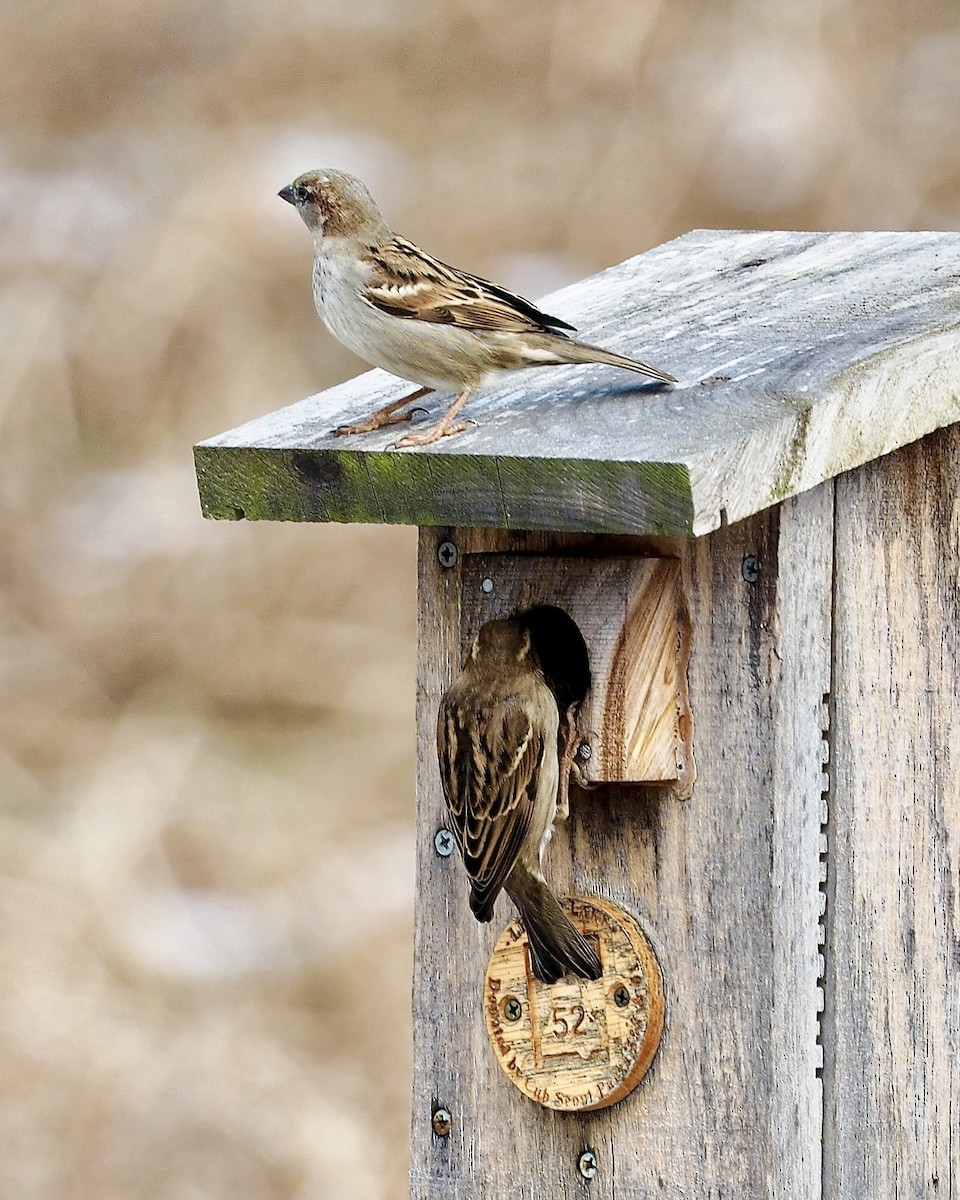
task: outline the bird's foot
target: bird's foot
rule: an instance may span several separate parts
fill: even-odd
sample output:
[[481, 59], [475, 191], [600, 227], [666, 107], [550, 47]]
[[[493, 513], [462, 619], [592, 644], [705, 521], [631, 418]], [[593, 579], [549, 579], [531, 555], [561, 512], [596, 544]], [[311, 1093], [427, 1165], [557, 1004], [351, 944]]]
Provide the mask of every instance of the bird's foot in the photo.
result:
[[560, 733], [560, 766], [556, 820], [565, 821], [569, 815], [569, 786], [571, 777], [582, 790], [593, 790], [597, 785], [586, 778], [578, 759], [578, 753], [583, 740], [578, 728], [577, 719], [579, 704], [574, 704], [567, 709]]
[[471, 394], [472, 389], [468, 388], [459, 394], [441, 419], [430, 429], [421, 434], [408, 434], [394, 444], [394, 448], [399, 449], [428, 445], [448, 436], [452, 436], [462, 432], [467, 428], [469, 422], [452, 423]]
[[578, 705], [570, 705], [566, 712], [561, 734], [562, 739], [556, 820], [567, 821], [569, 814], [569, 782], [571, 773], [578, 770], [575, 761], [575, 756], [579, 741], [576, 719]]
[[419, 407], [415, 407], [405, 413], [400, 413], [376, 419], [379, 414], [374, 414], [364, 421], [354, 425], [342, 425], [333, 430], [333, 434], [338, 437], [369, 433], [381, 428], [410, 421], [418, 413], [425, 413], [426, 409]]
[[578, 787], [585, 791], [591, 791], [598, 787], [596, 783], [588, 779], [584, 773], [579, 763], [574, 759], [570, 765], [570, 771]]
[[412, 420], [413, 416], [418, 412], [426, 412], [423, 408], [416, 407], [406, 412], [398, 412], [399, 409], [429, 393], [432, 389], [424, 387], [381, 408], [359, 423], [341, 425], [333, 431], [334, 436], [345, 436], [368, 433], [384, 427]]
[[471, 422], [464, 421], [455, 425], [442, 428], [443, 421], [421, 434], [408, 434], [393, 444], [394, 450], [431, 444], [445, 437], [453, 436], [466, 430]]

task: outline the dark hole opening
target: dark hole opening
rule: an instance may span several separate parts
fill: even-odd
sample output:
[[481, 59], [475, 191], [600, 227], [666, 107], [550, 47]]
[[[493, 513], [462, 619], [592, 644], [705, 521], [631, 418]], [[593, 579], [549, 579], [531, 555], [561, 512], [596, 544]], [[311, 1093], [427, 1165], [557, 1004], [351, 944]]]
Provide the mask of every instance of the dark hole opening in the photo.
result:
[[562, 609], [542, 604], [517, 614], [517, 618], [529, 631], [533, 649], [538, 659], [546, 681], [553, 692], [561, 715], [573, 705], [581, 704], [591, 685], [589, 655], [585, 641], [576, 623]]

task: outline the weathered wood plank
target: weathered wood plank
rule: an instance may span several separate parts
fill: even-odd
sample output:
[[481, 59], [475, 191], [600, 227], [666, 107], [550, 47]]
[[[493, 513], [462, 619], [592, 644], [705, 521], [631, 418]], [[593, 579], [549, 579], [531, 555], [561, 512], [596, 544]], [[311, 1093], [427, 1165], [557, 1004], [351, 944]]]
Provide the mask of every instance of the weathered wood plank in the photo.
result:
[[[822, 882], [823, 825], [826, 815], [829, 692], [831, 687], [834, 485], [830, 481], [780, 508], [777, 600], [774, 615], [781, 648], [771, 731], [773, 773], [770, 871], [773, 902], [772, 989], [773, 1013], [769, 1059], [773, 1094], [772, 1158], [774, 1200], [821, 1200], [822, 1086], [818, 1076], [822, 1060], [819, 1013], [822, 1007], [821, 949], [824, 897]], [[839, 1193], [823, 1192], [822, 1200], [840, 1200]], [[793, 914], [781, 923], [777, 913]]]
[[[666, 788], [604, 788], [573, 801], [570, 822], [553, 837], [547, 870], [558, 890], [602, 894], [638, 915], [653, 938], [666, 976], [668, 1027], [659, 1053], [646, 1080], [625, 1102], [605, 1111], [580, 1115], [546, 1112], [524, 1098], [504, 1079], [487, 1042], [481, 1000], [486, 959], [513, 910], [502, 901], [492, 928], [479, 927], [469, 913], [462, 870], [456, 858], [438, 858], [432, 840], [444, 817], [434, 750], [436, 705], [459, 666], [462, 641], [458, 571], [441, 569], [435, 551], [451, 530], [421, 532], [421, 629], [418, 713], [418, 870], [414, 1004], [415, 1025], [411, 1193], [415, 1200], [476, 1200], [493, 1196], [571, 1200], [584, 1194], [576, 1159], [587, 1145], [597, 1153], [600, 1171], [589, 1187], [596, 1200], [741, 1196], [810, 1200], [820, 1196], [817, 1052], [820, 801], [822, 790], [822, 698], [829, 672], [829, 499], [824, 490], [682, 548], [694, 639], [689, 674], [699, 776], [690, 801], [677, 801]], [[507, 549], [504, 533], [457, 532], [454, 539], [476, 551]], [[439, 1101], [455, 1115], [450, 1137], [437, 1139], [430, 1126], [431, 1107]], [[740, 564], [747, 553], [762, 564], [756, 584], [743, 581]], [[518, 547], [557, 548], [555, 536], [516, 538]], [[609, 547], [625, 553], [629, 543], [615, 538]]]
[[832, 768], [825, 1039], [825, 1196], [957, 1200], [960, 1195], [960, 883], [960, 605], [960, 510], [956, 496], [960, 471], [960, 430], [952, 429], [837, 481], [836, 654], [833, 689]]
[[460, 436], [414, 451], [388, 451], [396, 431], [334, 440], [331, 429], [401, 395], [408, 386], [379, 371], [370, 373], [200, 444], [195, 454], [203, 509], [209, 517], [481, 525], [514, 528], [687, 535], [740, 519], [960, 419], [960, 235], [953, 233], [750, 233], [697, 231], [559, 292], [543, 301], [546, 308], [578, 325], [581, 336], [668, 368], [682, 382], [673, 390], [655, 391], [623, 372], [601, 367], [549, 368], [519, 374], [472, 397], [466, 413], [480, 424]]

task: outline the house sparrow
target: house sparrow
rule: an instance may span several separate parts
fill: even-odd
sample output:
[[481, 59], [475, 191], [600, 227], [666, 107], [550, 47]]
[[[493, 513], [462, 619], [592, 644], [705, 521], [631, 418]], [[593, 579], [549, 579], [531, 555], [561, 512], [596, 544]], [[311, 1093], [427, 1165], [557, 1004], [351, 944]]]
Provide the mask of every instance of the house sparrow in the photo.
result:
[[438, 753], [441, 779], [452, 828], [471, 883], [470, 906], [478, 921], [490, 922], [498, 892], [505, 890], [519, 911], [527, 931], [533, 974], [548, 984], [569, 973], [593, 980], [602, 976], [602, 966], [594, 950], [569, 919], [544, 881], [540, 865], [557, 815], [559, 775], [557, 703], [532, 652], [530, 633], [516, 620], [494, 620], [482, 626], [462, 672], [442, 697], [438, 719]]
[[440, 420], [427, 432], [399, 439], [397, 447], [425, 445], [466, 428], [453, 422], [473, 390], [519, 368], [547, 365], [600, 363], [634, 371], [669, 385], [677, 381], [669, 374], [616, 353], [574, 341], [565, 333], [574, 326], [544, 313], [528, 301], [495, 284], [442, 263], [390, 230], [362, 181], [340, 170], [313, 170], [300, 176], [277, 194], [296, 207], [314, 238], [313, 290], [316, 307], [329, 332], [365, 361], [423, 386], [420, 391], [385, 406], [357, 425], [338, 427], [337, 435], [365, 432], [412, 418], [413, 411], [397, 412], [431, 389], [459, 393]]

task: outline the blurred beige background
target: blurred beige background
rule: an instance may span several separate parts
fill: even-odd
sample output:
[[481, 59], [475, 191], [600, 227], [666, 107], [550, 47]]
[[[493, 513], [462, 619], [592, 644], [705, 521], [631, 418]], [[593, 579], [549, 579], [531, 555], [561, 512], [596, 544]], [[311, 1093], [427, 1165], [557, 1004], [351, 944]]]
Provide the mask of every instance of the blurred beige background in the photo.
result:
[[867, 0], [678, 0], [542, 0], [285, 0], [269, 4], [199, 0], [7, 0], [0, 15], [0, 688], [0, 1197], [16, 1200], [397, 1200], [405, 1195], [413, 866], [412, 785], [416, 533], [403, 529], [206, 524], [200, 518], [190, 454], [193, 442], [346, 378], [361, 366], [322, 332], [311, 306], [309, 236], [275, 191], [309, 166], [340, 166], [362, 175], [397, 228], [435, 253], [535, 297], [695, 226], [953, 229], [960, 223], [960, 16], [955, 0], [880, 6]]

